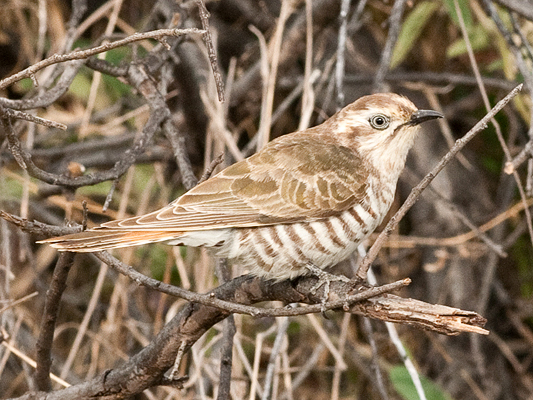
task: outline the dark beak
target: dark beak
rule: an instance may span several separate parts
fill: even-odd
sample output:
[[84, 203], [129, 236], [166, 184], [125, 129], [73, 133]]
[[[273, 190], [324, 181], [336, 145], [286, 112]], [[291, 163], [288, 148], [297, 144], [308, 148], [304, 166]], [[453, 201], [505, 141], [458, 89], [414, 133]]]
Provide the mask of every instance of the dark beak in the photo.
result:
[[412, 115], [408, 123], [410, 125], [417, 125], [423, 122], [434, 119], [440, 118], [444, 118], [444, 115], [439, 112], [431, 110], [416, 110]]

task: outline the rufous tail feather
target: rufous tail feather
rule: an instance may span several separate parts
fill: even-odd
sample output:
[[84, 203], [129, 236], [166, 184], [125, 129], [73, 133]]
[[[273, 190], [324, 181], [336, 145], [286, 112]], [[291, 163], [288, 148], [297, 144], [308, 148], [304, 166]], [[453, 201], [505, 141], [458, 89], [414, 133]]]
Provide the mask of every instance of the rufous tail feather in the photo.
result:
[[37, 243], [46, 243], [61, 251], [84, 252], [92, 252], [111, 249], [142, 245], [147, 243], [160, 242], [178, 238], [183, 232], [156, 231], [104, 230], [90, 230], [78, 233], [46, 239]]

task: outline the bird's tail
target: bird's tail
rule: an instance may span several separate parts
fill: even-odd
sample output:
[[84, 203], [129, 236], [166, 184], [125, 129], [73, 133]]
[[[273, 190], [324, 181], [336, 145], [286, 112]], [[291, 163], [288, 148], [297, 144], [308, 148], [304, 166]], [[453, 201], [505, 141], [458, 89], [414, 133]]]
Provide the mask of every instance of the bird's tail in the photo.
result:
[[94, 252], [104, 250], [142, 245], [147, 243], [160, 242], [179, 238], [184, 232], [164, 231], [154, 231], [107, 229], [93, 229], [78, 233], [55, 237], [40, 241], [37, 243], [45, 243], [50, 245], [60, 251], [83, 252]]

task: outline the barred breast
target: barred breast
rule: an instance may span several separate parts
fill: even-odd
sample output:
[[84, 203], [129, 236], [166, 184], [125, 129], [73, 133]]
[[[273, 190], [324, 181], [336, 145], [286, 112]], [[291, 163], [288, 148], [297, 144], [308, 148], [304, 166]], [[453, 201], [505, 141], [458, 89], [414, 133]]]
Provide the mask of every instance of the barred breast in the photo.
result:
[[393, 193], [386, 191], [377, 195], [373, 193], [363, 205], [358, 204], [354, 207], [338, 215], [311, 222], [303, 222], [260, 227], [235, 229], [232, 233], [217, 251], [217, 256], [230, 258], [238, 262], [245, 271], [255, 275], [280, 281], [310, 273], [306, 266], [311, 264], [322, 269], [330, 267], [349, 257], [356, 249], [359, 244], [368, 237], [382, 221], [388, 210], [392, 201]]

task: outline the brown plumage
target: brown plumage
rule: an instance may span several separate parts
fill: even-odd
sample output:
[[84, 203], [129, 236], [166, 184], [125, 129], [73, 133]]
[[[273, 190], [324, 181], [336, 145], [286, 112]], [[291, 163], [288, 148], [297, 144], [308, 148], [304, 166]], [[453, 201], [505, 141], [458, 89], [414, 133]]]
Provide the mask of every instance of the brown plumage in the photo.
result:
[[161, 209], [145, 215], [109, 222], [84, 232], [41, 241], [64, 251], [87, 252], [163, 241], [177, 245], [204, 246], [214, 248], [218, 256], [234, 258], [253, 273], [280, 280], [308, 273], [306, 266], [310, 264], [322, 269], [331, 266], [345, 258], [381, 223], [392, 202], [398, 177], [404, 166], [407, 153], [413, 143], [420, 122], [443, 116], [435, 111], [420, 111], [406, 98], [390, 93], [362, 97], [333, 116], [321, 125], [277, 138], [256, 154], [227, 168]]

